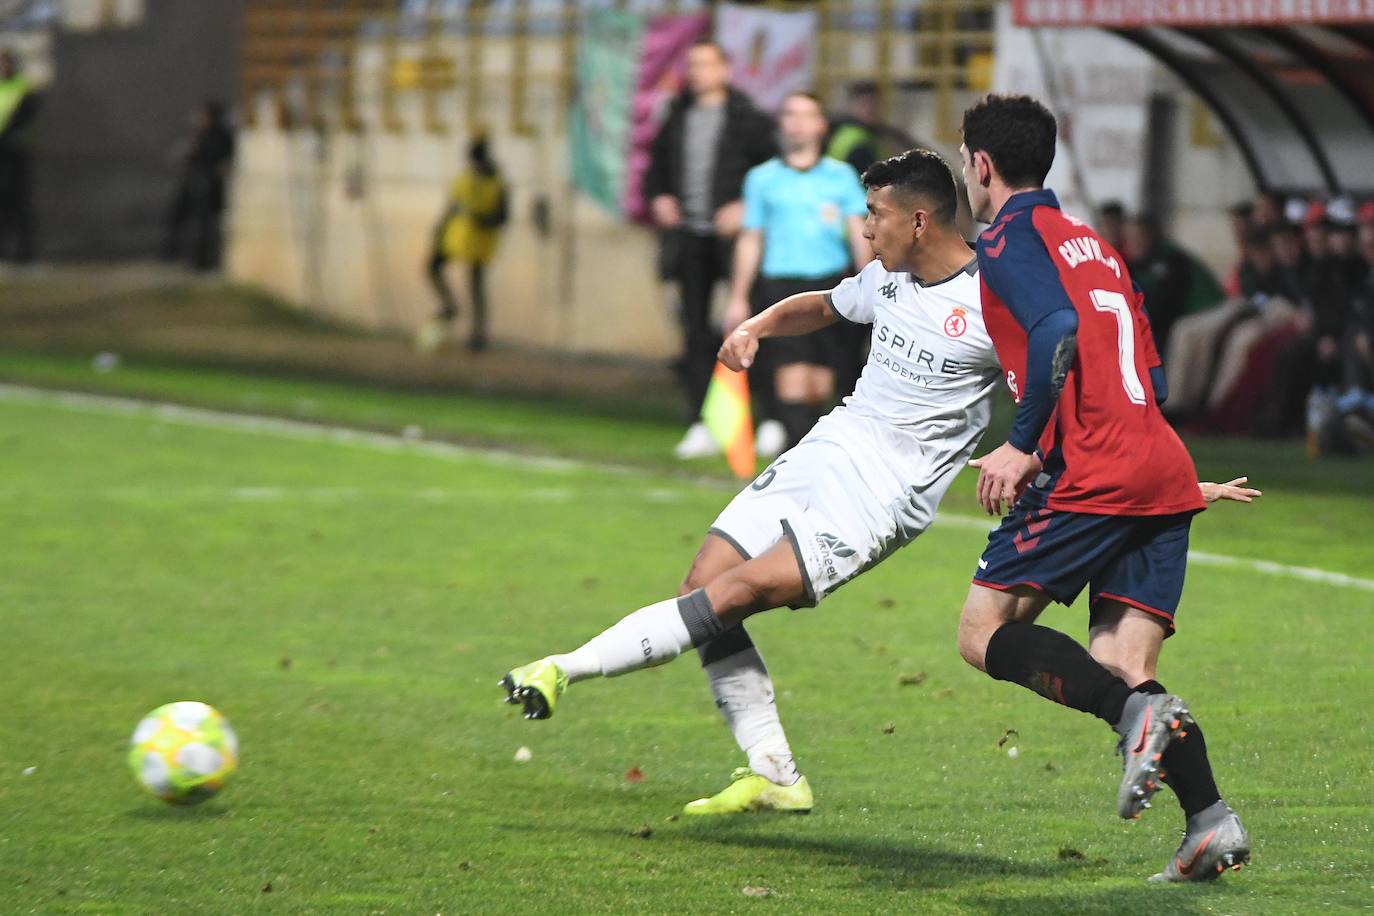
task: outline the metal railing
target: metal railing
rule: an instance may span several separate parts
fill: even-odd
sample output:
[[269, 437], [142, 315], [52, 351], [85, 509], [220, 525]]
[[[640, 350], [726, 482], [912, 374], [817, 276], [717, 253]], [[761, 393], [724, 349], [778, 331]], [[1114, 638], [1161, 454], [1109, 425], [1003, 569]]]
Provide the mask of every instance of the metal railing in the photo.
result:
[[[248, 0], [244, 26], [242, 94], [249, 123], [255, 116], [255, 101], [265, 91], [279, 99], [280, 124], [357, 132], [368, 128], [360, 95], [375, 101], [374, 127], [394, 133], [408, 128], [397, 112], [398, 98], [407, 91], [420, 93], [423, 130], [441, 134], [453, 129], [444, 116], [456, 108], [443, 104], [447, 93], [463, 93], [457, 109], [469, 130], [481, 123], [484, 94], [496, 87], [509, 96], [505, 113], [512, 133], [532, 132], [528, 109], [532, 90], [555, 91], [563, 103], [572, 98], [577, 36], [582, 19], [593, 9], [616, 7], [663, 13], [706, 11], [711, 5], [697, 0], [585, 0], [571, 3], [535, 0]], [[951, 125], [956, 90], [986, 88], [993, 45], [992, 18], [998, 0], [821, 0], [811, 3], [774, 1], [764, 7], [817, 12], [817, 90], [828, 99], [840, 85], [857, 80], [876, 81], [885, 108], [901, 86], [935, 90], [937, 125]], [[372, 84], [359, 86], [359, 51], [365, 44], [380, 48], [382, 65]], [[500, 45], [508, 68], [496, 79], [486, 70], [487, 51]]]

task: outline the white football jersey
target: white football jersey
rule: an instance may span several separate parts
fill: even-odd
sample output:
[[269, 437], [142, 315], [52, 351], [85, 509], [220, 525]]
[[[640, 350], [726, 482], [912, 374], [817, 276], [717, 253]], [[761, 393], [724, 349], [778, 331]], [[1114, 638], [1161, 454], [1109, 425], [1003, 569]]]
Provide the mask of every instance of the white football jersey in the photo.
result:
[[872, 325], [871, 352], [853, 393], [830, 415], [839, 421], [845, 413], [877, 421], [892, 430], [889, 445], [907, 454], [908, 484], [919, 486], [922, 478], [946, 469], [951, 461], [965, 461], [987, 426], [991, 413], [990, 396], [1001, 379], [997, 357], [983, 319], [976, 259], [971, 256], [967, 266], [950, 277], [924, 285], [909, 273], [889, 273], [876, 258], [855, 277], [847, 278], [827, 296], [832, 307], [843, 320]]

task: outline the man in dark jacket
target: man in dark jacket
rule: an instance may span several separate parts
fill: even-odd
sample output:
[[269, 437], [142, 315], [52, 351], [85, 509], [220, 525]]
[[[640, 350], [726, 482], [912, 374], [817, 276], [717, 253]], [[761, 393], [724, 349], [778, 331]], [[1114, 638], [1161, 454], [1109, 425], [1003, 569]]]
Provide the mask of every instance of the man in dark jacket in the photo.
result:
[[[664, 231], [664, 276], [680, 284], [680, 318], [685, 336], [681, 367], [693, 421], [699, 416], [721, 340], [710, 324], [712, 293], [717, 282], [729, 276], [732, 244], [744, 216], [740, 190], [748, 170], [777, 153], [773, 122], [742, 94], [729, 87], [729, 61], [718, 45], [705, 40], [694, 45], [688, 53], [688, 89], [674, 103], [651, 148], [644, 188], [655, 224]], [[712, 454], [719, 450], [703, 423], [695, 422], [675, 452], [683, 458]]]
[[182, 253], [184, 230], [190, 226], [192, 244], [191, 263], [198, 270], [210, 270], [218, 267], [221, 253], [220, 221], [226, 200], [226, 186], [235, 153], [235, 137], [226, 119], [223, 106], [215, 101], [205, 101], [192, 113], [190, 133], [176, 146], [175, 154], [180, 161], [181, 175], [168, 213], [163, 257], [175, 261]]
[[1156, 217], [1147, 213], [1124, 220], [1121, 236], [1129, 271], [1145, 296], [1145, 303], [1156, 345], [1160, 353], [1166, 353], [1172, 329], [1176, 321], [1185, 315], [1205, 310], [1219, 303], [1224, 297], [1222, 289], [1206, 266], [1165, 236]]

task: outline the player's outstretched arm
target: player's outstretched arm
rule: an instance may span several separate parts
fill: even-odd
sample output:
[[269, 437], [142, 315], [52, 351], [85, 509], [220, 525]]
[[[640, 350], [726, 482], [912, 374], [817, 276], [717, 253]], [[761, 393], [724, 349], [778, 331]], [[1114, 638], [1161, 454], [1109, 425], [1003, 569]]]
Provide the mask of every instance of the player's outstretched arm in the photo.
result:
[[780, 301], [756, 316], [745, 321], [726, 337], [718, 354], [718, 359], [735, 372], [747, 368], [754, 362], [759, 340], [767, 337], [794, 336], [812, 332], [836, 323], [837, 315], [826, 300], [826, 292], [809, 292], [794, 295]]
[[1210, 482], [1199, 482], [1198, 486], [1206, 503], [1210, 504], [1220, 500], [1226, 500], [1247, 503], [1251, 502], [1262, 495], [1262, 491], [1246, 486], [1249, 478], [1244, 476], [1221, 484]]

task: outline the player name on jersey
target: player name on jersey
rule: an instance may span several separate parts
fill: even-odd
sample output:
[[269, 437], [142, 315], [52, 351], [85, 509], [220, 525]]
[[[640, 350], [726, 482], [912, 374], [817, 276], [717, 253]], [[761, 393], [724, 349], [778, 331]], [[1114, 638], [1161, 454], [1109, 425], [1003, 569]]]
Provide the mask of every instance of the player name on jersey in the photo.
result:
[[1074, 268], [1084, 263], [1095, 262], [1107, 266], [1119, 280], [1122, 275], [1122, 269], [1117, 256], [1104, 252], [1098, 239], [1092, 236], [1068, 238], [1058, 246], [1058, 252], [1070, 268]]

